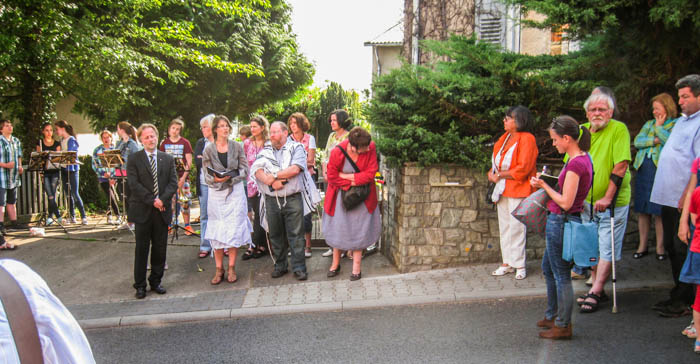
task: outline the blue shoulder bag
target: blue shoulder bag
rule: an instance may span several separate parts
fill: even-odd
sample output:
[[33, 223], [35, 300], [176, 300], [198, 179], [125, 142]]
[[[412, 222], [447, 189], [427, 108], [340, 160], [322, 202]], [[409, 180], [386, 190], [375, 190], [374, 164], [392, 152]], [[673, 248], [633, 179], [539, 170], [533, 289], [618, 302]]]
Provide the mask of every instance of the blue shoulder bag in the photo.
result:
[[[593, 266], [598, 264], [599, 253], [598, 234], [598, 218], [593, 212], [593, 185], [594, 173], [593, 171], [591, 182], [591, 196], [590, 213], [591, 219], [587, 222], [583, 222], [570, 221], [566, 213], [564, 218], [565, 220], [564, 226], [562, 259], [569, 262], [573, 261], [577, 266], [588, 267]], [[588, 155], [592, 165], [592, 161]]]

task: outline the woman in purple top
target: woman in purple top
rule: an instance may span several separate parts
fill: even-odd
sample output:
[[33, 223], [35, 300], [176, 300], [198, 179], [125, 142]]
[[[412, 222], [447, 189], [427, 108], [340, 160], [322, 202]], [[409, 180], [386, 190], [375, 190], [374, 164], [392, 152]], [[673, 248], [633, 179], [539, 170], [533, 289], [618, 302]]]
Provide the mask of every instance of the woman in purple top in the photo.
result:
[[573, 290], [570, 273], [571, 263], [562, 259], [563, 237], [565, 214], [569, 220], [580, 222], [584, 201], [591, 186], [593, 169], [591, 160], [586, 152], [590, 149], [591, 135], [587, 128], [580, 126], [576, 120], [569, 116], [564, 115], [554, 119], [549, 128], [549, 133], [554, 146], [558, 152], [567, 154], [570, 158], [559, 175], [557, 190], [553, 189], [545, 181], [533, 176], [530, 183], [534, 187], [544, 189], [551, 199], [547, 205], [549, 212], [546, 227], [546, 249], [541, 263], [547, 286], [547, 308], [544, 319], [537, 322], [537, 326], [549, 329], [539, 333], [539, 337], [551, 339], [569, 339], [572, 335], [571, 317], [573, 305]]

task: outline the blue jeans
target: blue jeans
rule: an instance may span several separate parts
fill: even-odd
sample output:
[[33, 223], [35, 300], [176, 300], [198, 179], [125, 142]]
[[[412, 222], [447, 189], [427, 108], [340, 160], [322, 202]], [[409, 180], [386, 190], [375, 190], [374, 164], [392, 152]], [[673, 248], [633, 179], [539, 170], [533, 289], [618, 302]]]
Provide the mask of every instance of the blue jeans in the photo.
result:
[[44, 190], [48, 198], [48, 216], [50, 219], [53, 215], [56, 219], [60, 217], [60, 213], [58, 207], [55, 197], [58, 184], [59, 180], [59, 173], [44, 173]]
[[[266, 214], [269, 230], [269, 238], [275, 257], [275, 270], [280, 271], [286, 270], [288, 266], [287, 257], [288, 249], [291, 249], [291, 261], [292, 271], [299, 271], [306, 272], [306, 268], [304, 252], [305, 241], [303, 231], [303, 205], [301, 193], [297, 193], [286, 197], [286, 203], [284, 197], [277, 198], [269, 196], [265, 196], [265, 202]], [[285, 241], [285, 232], [289, 243], [288, 245]]]
[[83, 202], [79, 194], [79, 171], [67, 171], [66, 169], [62, 169], [61, 171], [63, 179], [63, 183], [64, 193], [67, 193], [68, 189], [68, 184], [70, 184], [70, 190], [71, 194], [68, 199], [69, 201], [69, 209], [71, 218], [75, 218], [75, 205], [77, 205], [81, 218], [85, 218], [86, 216], [84, 207]]
[[200, 225], [201, 229], [200, 234], [200, 251], [211, 252], [211, 245], [210, 241], [204, 238], [207, 226], [208, 218], [207, 207], [208, 191], [208, 187], [205, 183], [200, 183], [200, 187], [201, 195], [199, 198], [200, 206]]
[[[573, 306], [573, 290], [570, 273], [571, 267], [571, 263], [562, 259], [564, 223], [564, 216], [558, 214], [550, 213], [547, 219], [546, 230], [546, 247], [542, 262], [542, 269], [545, 277], [547, 290], [547, 309], [545, 313], [545, 319], [551, 319], [556, 316], [555, 326], [564, 327], [570, 325]], [[568, 216], [569, 220], [581, 222], [580, 217]]]

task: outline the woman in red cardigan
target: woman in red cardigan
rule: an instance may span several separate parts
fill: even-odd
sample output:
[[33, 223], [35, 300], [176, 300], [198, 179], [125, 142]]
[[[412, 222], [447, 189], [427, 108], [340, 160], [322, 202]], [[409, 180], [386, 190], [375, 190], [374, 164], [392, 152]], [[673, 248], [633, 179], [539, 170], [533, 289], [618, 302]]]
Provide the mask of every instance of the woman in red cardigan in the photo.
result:
[[503, 120], [505, 132], [494, 145], [492, 160], [492, 167], [487, 174], [488, 180], [496, 184], [491, 200], [497, 205], [500, 241], [500, 245], [503, 262], [491, 275], [498, 276], [515, 272], [515, 279], [526, 279], [526, 226], [514, 217], [511, 214], [521, 201], [532, 193], [533, 189], [529, 182], [530, 178], [535, 176], [538, 151], [534, 136], [526, 131], [530, 123], [531, 115], [528, 109], [523, 106], [516, 106], [508, 109]]
[[[353, 251], [353, 266], [350, 281], [361, 279], [361, 262], [363, 250], [378, 241], [381, 231], [381, 219], [379, 210], [377, 206], [377, 194], [374, 185], [374, 178], [378, 168], [376, 147], [368, 131], [359, 127], [354, 127], [350, 132], [347, 140], [340, 143], [337, 147], [330, 151], [330, 157], [327, 168], [327, 177], [328, 187], [326, 192], [322, 222], [322, 230], [327, 244], [333, 248], [333, 261], [327, 276], [332, 277], [338, 275], [340, 268], [340, 255], [343, 250]], [[350, 210], [346, 210], [342, 203], [342, 195], [341, 190], [347, 190], [352, 186], [364, 185], [370, 183], [370, 193], [367, 199], [360, 205]], [[351, 163], [347, 159], [343, 151], [337, 148], [342, 148], [361, 171], [357, 173]]]

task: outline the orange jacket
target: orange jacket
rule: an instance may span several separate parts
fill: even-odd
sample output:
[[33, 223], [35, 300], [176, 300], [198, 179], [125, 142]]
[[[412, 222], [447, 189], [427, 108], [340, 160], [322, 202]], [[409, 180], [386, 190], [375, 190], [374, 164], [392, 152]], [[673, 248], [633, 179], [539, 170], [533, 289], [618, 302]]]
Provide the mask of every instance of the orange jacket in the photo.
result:
[[[538, 155], [538, 150], [534, 136], [530, 133], [526, 132], [515, 132], [509, 139], [502, 153], [504, 156], [512, 145], [516, 142], [518, 143], [513, 153], [511, 164], [509, 170], [514, 179], [506, 179], [505, 189], [502, 195], [506, 197], [521, 198], [529, 196], [534, 190], [530, 185], [529, 181], [536, 173], [536, 162]], [[493, 157], [497, 154], [509, 133], [504, 133], [494, 145]], [[501, 170], [500, 163], [497, 169]]]

